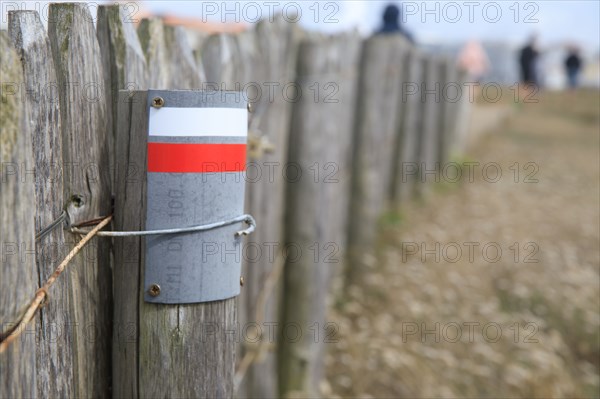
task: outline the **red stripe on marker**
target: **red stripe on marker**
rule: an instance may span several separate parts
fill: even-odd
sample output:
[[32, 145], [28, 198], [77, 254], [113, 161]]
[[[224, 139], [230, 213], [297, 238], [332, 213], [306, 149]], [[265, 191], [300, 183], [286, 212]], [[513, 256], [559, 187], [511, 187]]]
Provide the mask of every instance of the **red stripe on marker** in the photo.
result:
[[153, 142], [148, 144], [148, 172], [171, 173], [207, 173], [230, 172], [237, 172], [245, 170], [246, 157], [246, 144], [194, 144], [172, 143], [159, 143]]

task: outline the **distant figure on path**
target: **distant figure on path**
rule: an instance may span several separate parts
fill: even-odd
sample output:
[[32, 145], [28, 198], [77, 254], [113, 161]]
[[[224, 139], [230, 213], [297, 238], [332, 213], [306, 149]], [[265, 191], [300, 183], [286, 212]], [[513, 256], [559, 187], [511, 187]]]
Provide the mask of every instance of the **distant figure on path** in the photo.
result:
[[537, 49], [536, 42], [537, 41], [535, 36], [532, 36], [528, 44], [521, 50], [520, 57], [521, 77], [521, 81], [526, 84], [532, 84], [536, 86], [538, 85], [537, 70], [537, 59], [539, 54]]
[[380, 34], [390, 34], [399, 33], [403, 35], [411, 44], [414, 44], [414, 40], [412, 36], [409, 32], [402, 28], [399, 20], [401, 15], [399, 7], [393, 4], [389, 4], [385, 9], [383, 15], [383, 24], [381, 28], [375, 33]]
[[457, 63], [458, 67], [467, 72], [469, 79], [475, 82], [479, 82], [486, 74], [490, 68], [490, 64], [489, 59], [484, 49], [480, 43], [474, 40], [470, 40], [461, 50], [458, 56]]
[[579, 75], [582, 67], [582, 61], [579, 55], [579, 49], [575, 46], [568, 46], [568, 54], [565, 60], [565, 68], [568, 80], [569, 88], [573, 89], [577, 88]]

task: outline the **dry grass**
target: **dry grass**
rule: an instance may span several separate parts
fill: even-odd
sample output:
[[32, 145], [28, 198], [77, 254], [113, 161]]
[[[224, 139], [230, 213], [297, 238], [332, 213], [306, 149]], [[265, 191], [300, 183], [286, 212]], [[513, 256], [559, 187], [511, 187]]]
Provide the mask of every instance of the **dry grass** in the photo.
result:
[[[426, 201], [405, 206], [401, 215], [393, 215], [382, 228], [379, 255], [363, 284], [350, 288], [329, 317], [339, 325], [339, 343], [328, 345], [327, 378], [321, 389], [329, 397], [444, 397], [488, 397], [553, 398], [600, 397], [600, 387], [600, 230], [599, 163], [600, 109], [599, 92], [542, 93], [538, 104], [520, 104], [511, 121], [499, 131], [485, 137], [470, 156], [481, 163], [496, 162], [502, 167], [503, 176], [497, 183], [490, 183], [482, 179], [481, 168], [473, 183], [444, 184]], [[457, 243], [464, 250], [461, 259], [452, 264], [442, 258], [437, 263], [431, 254], [423, 261], [420, 253], [411, 256], [401, 249], [409, 242], [425, 243], [429, 249], [446, 245], [448, 259], [454, 255], [449, 243]], [[500, 260], [494, 263], [484, 258], [480, 249], [487, 243], [497, 243], [503, 250]], [[524, 177], [534, 169], [524, 169], [529, 161], [540, 167], [535, 176], [537, 183], [523, 183]], [[468, 260], [467, 242], [479, 242], [472, 261]], [[519, 183], [515, 183], [513, 170], [508, 168], [516, 162], [520, 165]], [[422, 336], [423, 327], [433, 331], [437, 322], [440, 326], [438, 332]], [[521, 249], [515, 262], [515, 250], [510, 248], [516, 241]], [[538, 263], [523, 262], [536, 246], [540, 249], [528, 259]], [[456, 325], [461, 327], [462, 337], [455, 342]], [[500, 328], [502, 335], [495, 343], [496, 327]], [[486, 333], [481, 329], [488, 323], [495, 323]], [[472, 337], [466, 323], [480, 323], [472, 327]], [[416, 326], [418, 333], [411, 335], [408, 329]]]

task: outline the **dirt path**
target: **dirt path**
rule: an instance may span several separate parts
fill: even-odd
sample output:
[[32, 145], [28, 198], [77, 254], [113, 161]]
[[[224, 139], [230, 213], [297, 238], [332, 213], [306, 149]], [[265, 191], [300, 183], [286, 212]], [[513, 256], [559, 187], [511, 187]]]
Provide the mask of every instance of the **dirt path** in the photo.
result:
[[[449, 168], [429, 200], [407, 205], [400, 214], [387, 218], [382, 229], [380, 256], [366, 282], [349, 290], [346, 300], [338, 302], [330, 320], [339, 324], [338, 342], [328, 346], [327, 369], [328, 379], [321, 388], [331, 396], [354, 397], [600, 397], [600, 275], [600, 172], [599, 168], [600, 108], [599, 92], [541, 94], [539, 104], [515, 105], [517, 111], [508, 123], [480, 141], [463, 165], [461, 183], [451, 183], [455, 171]], [[469, 181], [469, 167], [473, 171], [474, 181]]]

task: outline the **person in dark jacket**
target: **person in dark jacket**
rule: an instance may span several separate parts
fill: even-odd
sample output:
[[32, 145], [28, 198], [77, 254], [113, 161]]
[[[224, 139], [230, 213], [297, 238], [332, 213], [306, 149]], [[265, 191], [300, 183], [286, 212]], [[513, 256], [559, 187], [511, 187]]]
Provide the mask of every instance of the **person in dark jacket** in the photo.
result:
[[538, 85], [537, 70], [537, 59], [539, 54], [536, 48], [536, 38], [532, 37], [528, 44], [521, 50], [519, 59], [521, 72], [521, 81], [526, 84]]
[[409, 32], [402, 28], [399, 21], [401, 14], [400, 10], [398, 6], [394, 4], [389, 4], [385, 9], [383, 15], [383, 24], [381, 28], [377, 31], [377, 34], [390, 34], [399, 33], [403, 35], [410, 43], [414, 44], [414, 40], [412, 36]]
[[570, 46], [568, 50], [568, 54], [565, 60], [565, 68], [570, 89], [574, 89], [578, 86], [578, 82], [579, 74], [581, 70], [582, 66], [582, 62], [580, 57], [578, 48], [574, 46]]

